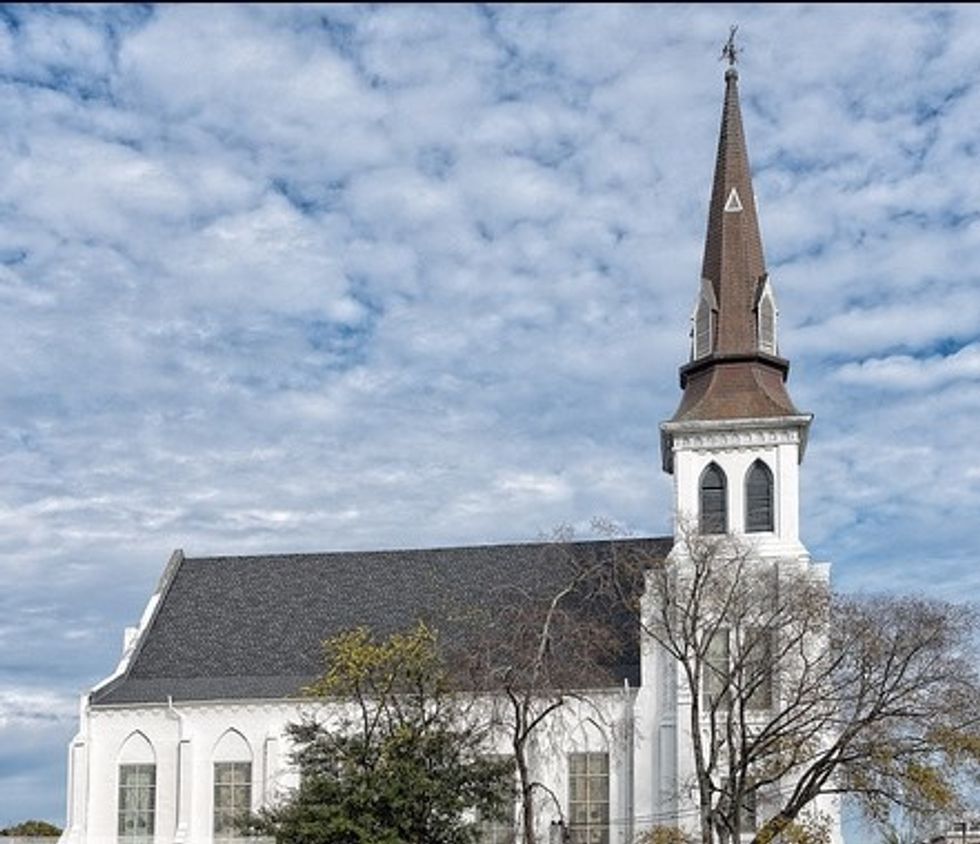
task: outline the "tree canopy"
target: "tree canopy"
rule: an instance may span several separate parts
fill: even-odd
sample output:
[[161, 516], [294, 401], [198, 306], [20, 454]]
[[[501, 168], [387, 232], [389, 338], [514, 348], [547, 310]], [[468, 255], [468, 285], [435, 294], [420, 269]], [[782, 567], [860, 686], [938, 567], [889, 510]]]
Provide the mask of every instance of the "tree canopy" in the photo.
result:
[[31, 819], [6, 828], [0, 829], [0, 836], [15, 837], [56, 837], [61, 835], [62, 830], [55, 825], [45, 821]]
[[647, 583], [646, 596], [633, 604], [643, 630], [658, 644], [661, 656], [675, 664], [692, 742], [694, 781], [689, 784], [698, 801], [702, 842], [732, 841], [751, 830], [753, 844], [782, 840], [822, 841], [826, 825], [812, 812], [818, 796], [850, 796], [869, 818], [886, 826], [893, 809], [929, 814], [961, 811], [980, 775], [980, 690], [976, 654], [977, 610], [917, 597], [854, 597], [835, 595], [819, 570], [799, 561], [762, 559], [751, 546], [730, 535], [704, 535], [687, 528], [668, 560], [620, 560], [618, 577], [631, 583], [642, 569]]
[[290, 844], [400, 844], [425, 841], [434, 844], [472, 844], [477, 840], [480, 819], [510, 817], [513, 804], [513, 763], [490, 754], [488, 727], [464, 698], [455, 694], [437, 648], [436, 636], [421, 623], [415, 629], [379, 640], [368, 629], [354, 629], [324, 642], [325, 673], [307, 692], [311, 698], [345, 702], [330, 709], [327, 720], [318, 720], [319, 709], [313, 705], [309, 717], [288, 727], [294, 745], [293, 760], [300, 772], [300, 785], [279, 804], [252, 817], [251, 829]]

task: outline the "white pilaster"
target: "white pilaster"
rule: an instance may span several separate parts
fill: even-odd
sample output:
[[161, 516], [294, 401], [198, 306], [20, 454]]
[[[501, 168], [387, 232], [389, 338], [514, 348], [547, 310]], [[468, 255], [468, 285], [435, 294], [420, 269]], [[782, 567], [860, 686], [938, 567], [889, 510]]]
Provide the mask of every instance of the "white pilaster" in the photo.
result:
[[176, 844], [188, 841], [192, 802], [193, 786], [192, 746], [190, 739], [181, 737], [177, 745], [176, 828], [174, 840]]

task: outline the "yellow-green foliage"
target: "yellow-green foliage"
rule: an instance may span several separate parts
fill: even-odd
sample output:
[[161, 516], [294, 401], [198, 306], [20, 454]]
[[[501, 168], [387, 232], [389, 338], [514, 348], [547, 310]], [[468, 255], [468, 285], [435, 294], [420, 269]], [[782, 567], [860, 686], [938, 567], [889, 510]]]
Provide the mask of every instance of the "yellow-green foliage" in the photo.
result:
[[909, 761], [905, 767], [903, 780], [907, 788], [918, 800], [938, 809], [943, 810], [951, 808], [955, 805], [957, 797], [954, 785], [942, 771], [937, 767], [920, 763], [915, 761]]
[[678, 828], [658, 825], [640, 834], [636, 839], [635, 844], [690, 844], [691, 838]]
[[421, 622], [406, 633], [395, 633], [380, 642], [368, 628], [361, 627], [339, 634], [324, 641], [323, 646], [326, 671], [322, 677], [304, 690], [308, 694], [320, 697], [346, 697], [359, 694], [382, 697], [389, 693], [409, 690], [421, 682], [431, 683], [441, 687], [445, 680], [437, 651], [436, 634]]
[[0, 830], [0, 836], [19, 837], [55, 837], [60, 835], [62, 830], [58, 827], [45, 821], [35, 820], [29, 820]]
[[975, 764], [980, 763], [980, 729], [973, 727], [966, 729], [955, 729], [944, 727], [934, 727], [927, 732], [927, 740], [941, 748], [951, 762], [971, 762]]
[[795, 821], [790, 821], [777, 815], [766, 823], [758, 833], [755, 839], [755, 844], [830, 844], [831, 838], [829, 821], [825, 816], [809, 817]]

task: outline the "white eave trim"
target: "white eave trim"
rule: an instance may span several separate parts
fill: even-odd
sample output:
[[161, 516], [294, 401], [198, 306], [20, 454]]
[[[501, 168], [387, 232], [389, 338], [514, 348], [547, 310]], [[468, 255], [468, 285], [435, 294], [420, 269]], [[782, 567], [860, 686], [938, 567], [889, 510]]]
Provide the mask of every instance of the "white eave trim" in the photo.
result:
[[168, 589], [183, 559], [183, 550], [177, 549], [172, 554], [154, 593], [150, 597], [144, 609], [134, 633], [130, 637], [127, 632], [126, 644], [119, 662], [114, 672], [91, 688], [90, 694], [95, 693], [127, 672], [134, 657], [141, 647], [146, 634], [154, 619], [163, 597]]
[[675, 434], [719, 433], [739, 431], [774, 430], [799, 430], [800, 445], [798, 459], [802, 462], [807, 443], [809, 427], [813, 418], [813, 414], [798, 414], [789, 416], [719, 420], [692, 420], [664, 422], [660, 424], [662, 469], [669, 474], [673, 474], [673, 439]]
[[718, 420], [699, 420], [669, 421], [661, 423], [660, 428], [664, 433], [702, 433], [718, 431], [769, 429], [790, 429], [808, 426], [812, 422], [813, 414], [797, 414], [799, 415], [773, 417]]

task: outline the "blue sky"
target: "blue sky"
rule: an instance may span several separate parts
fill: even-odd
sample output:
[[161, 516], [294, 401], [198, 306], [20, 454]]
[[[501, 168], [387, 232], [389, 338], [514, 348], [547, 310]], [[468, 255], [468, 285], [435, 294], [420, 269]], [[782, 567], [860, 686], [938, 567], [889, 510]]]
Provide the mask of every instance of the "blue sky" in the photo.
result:
[[741, 24], [743, 109], [768, 262], [781, 310], [781, 351], [793, 361], [789, 387], [798, 406], [816, 415], [803, 472], [802, 536], [816, 558], [833, 562], [838, 587], [967, 598], [979, 594], [980, 437], [980, 86], [980, 9], [973, 6], [622, 6], [141, 7], [11, 6], [0, 12], [0, 485], [0, 826], [32, 816], [64, 821], [65, 746], [76, 726], [78, 694], [114, 669], [125, 625], [134, 624], [172, 549], [211, 555], [532, 540], [565, 523], [586, 537], [592, 516], [606, 517], [641, 535], [667, 533], [672, 492], [659, 467], [659, 423], [673, 413], [697, 283], [723, 88], [719, 50], [732, 21]]

